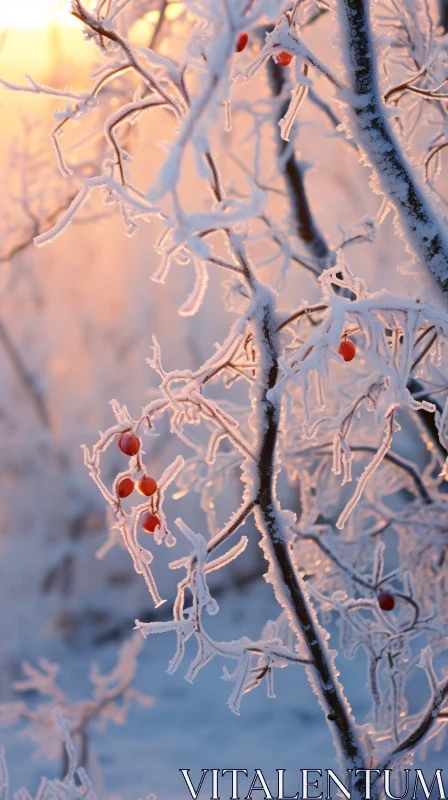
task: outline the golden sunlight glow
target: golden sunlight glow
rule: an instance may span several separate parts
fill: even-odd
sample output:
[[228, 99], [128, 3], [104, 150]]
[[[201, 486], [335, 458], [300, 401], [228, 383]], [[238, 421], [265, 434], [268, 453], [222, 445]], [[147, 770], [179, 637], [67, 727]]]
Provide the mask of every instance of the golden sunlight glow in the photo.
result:
[[4, 30], [9, 28], [25, 30], [42, 30], [54, 23], [64, 27], [79, 24], [70, 13], [70, 0], [0, 0], [0, 29]]
[[173, 2], [166, 7], [165, 13], [165, 17], [170, 21], [174, 20], [183, 12], [184, 8], [184, 2]]
[[[134, 44], [147, 44], [151, 37], [151, 33], [159, 21], [160, 13], [157, 9], [153, 9], [145, 14], [133, 24], [131, 31], [131, 39]], [[164, 19], [170, 22], [174, 21], [182, 14], [185, 9], [183, 2], [178, 2], [175, 0], [167, 5], [164, 11]]]
[[[180, 15], [184, 9], [184, 2], [172, 2], [165, 8], [164, 15], [167, 20], [172, 21], [176, 19]], [[145, 15], [145, 19], [152, 24], [156, 24], [159, 18], [159, 10], [152, 10]]]

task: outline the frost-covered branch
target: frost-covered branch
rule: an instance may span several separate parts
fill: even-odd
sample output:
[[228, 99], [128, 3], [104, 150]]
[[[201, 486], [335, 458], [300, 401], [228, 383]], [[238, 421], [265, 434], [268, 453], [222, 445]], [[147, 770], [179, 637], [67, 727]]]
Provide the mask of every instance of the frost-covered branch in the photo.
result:
[[271, 399], [268, 394], [275, 388], [278, 379], [279, 357], [275, 314], [272, 295], [263, 287], [259, 287], [255, 300], [258, 307], [255, 319], [257, 340], [260, 351], [260, 384], [258, 390], [259, 412], [255, 405], [252, 424], [259, 433], [259, 452], [257, 464], [258, 507], [256, 517], [263, 537], [262, 542], [264, 551], [270, 565], [268, 575], [280, 604], [286, 612], [299, 639], [304, 639], [312, 660], [310, 678], [315, 687], [321, 704], [331, 723], [336, 746], [345, 765], [361, 766], [364, 756], [350, 708], [344, 696], [324, 633], [320, 627], [309, 599], [302, 577], [292, 557], [290, 545], [291, 534], [285, 524], [275, 495], [277, 439], [280, 425], [281, 405], [277, 398]]
[[366, 154], [379, 178], [381, 188], [395, 208], [410, 245], [444, 293], [448, 291], [448, 235], [445, 227], [405, 156], [387, 118], [387, 112], [382, 103], [379, 90], [376, 60], [369, 16], [371, 3], [364, 0], [344, 0], [339, 5], [341, 34], [346, 54], [346, 62], [351, 90], [339, 96], [348, 103], [351, 109], [358, 143]]
[[[193, 546], [190, 556], [172, 563], [171, 568], [176, 569], [183, 567], [187, 569], [188, 585], [192, 594], [192, 606], [185, 610], [177, 604], [173, 621], [144, 623], [136, 620], [136, 626], [145, 637], [151, 634], [175, 631], [177, 636], [177, 648], [168, 670], [171, 674], [177, 670], [184, 656], [186, 643], [192, 635], [197, 639], [198, 651], [185, 676], [187, 681], [193, 681], [200, 669], [216, 656], [222, 657], [236, 661], [237, 665], [234, 673], [229, 673], [225, 668], [224, 679], [234, 683], [234, 687], [228, 701], [229, 706], [234, 713], [238, 714], [242, 695], [257, 687], [266, 676], [268, 696], [273, 698], [273, 669], [290, 663], [310, 664], [307, 658], [284, 646], [274, 623], [269, 623], [266, 627], [263, 638], [258, 641], [251, 641], [246, 637], [230, 642], [218, 642], [211, 638], [204, 626], [203, 614], [215, 615], [218, 610], [218, 605], [211, 595], [207, 585], [206, 575], [225, 566], [232, 560], [240, 555], [247, 545], [247, 537], [243, 537], [239, 543], [225, 554], [212, 562], [206, 562], [210, 551], [206, 541], [201, 535], [195, 533], [178, 518], [176, 525]], [[178, 586], [183, 595], [183, 581]]]
[[[75, 800], [80, 797], [89, 800], [98, 800], [93, 785], [85, 770], [79, 763], [74, 743], [70, 735], [66, 722], [60, 713], [55, 713], [55, 721], [66, 755], [66, 768], [62, 779], [52, 779], [42, 778], [34, 800], [52, 800], [56, 797], [60, 800]], [[9, 777], [5, 754], [3, 748], [0, 752], [0, 794], [1, 800], [9, 800], [10, 796], [9, 787]], [[20, 797], [27, 800], [31, 797], [26, 789], [23, 787], [13, 794], [15, 798]]]
[[432, 652], [429, 646], [422, 651], [419, 666], [426, 671], [431, 691], [431, 695], [425, 710], [418, 722], [418, 724], [394, 749], [384, 760], [379, 769], [384, 769], [396, 763], [398, 759], [406, 753], [414, 750], [431, 731], [433, 727], [444, 723], [443, 718], [439, 713], [442, 706], [448, 696], [448, 676], [441, 680], [437, 680], [432, 663]]
[[[298, 236], [310, 254], [324, 268], [331, 266], [334, 260], [334, 256], [321, 232], [311, 211], [309, 200], [306, 193], [304, 179], [305, 167], [296, 158], [294, 150], [289, 143], [289, 137], [284, 137], [280, 128], [281, 120], [286, 119], [291, 100], [285, 99], [279, 107], [279, 119], [274, 121], [277, 129], [276, 134], [278, 157], [278, 161], [282, 170], [288, 193]], [[270, 85], [274, 97], [281, 97], [287, 84], [282, 68], [271, 58], [267, 66]], [[298, 114], [298, 108], [294, 112]], [[300, 86], [304, 89], [309, 87]]]

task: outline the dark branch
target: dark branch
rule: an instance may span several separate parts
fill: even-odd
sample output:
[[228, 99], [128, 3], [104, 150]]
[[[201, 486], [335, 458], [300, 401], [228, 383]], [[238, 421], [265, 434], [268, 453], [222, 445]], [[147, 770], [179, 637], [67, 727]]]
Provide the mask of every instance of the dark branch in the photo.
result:
[[[279, 127], [277, 123], [275, 135], [278, 156], [281, 161], [287, 147], [291, 149], [289, 156], [282, 166], [282, 171], [289, 196], [298, 238], [302, 241], [308, 252], [319, 261], [322, 269], [332, 266], [335, 262], [335, 254], [329, 247], [317, 224], [309, 203], [304, 182], [304, 171], [289, 143], [282, 139]], [[267, 71], [272, 94], [277, 97], [281, 95], [285, 85], [284, 71], [272, 58], [268, 60]], [[285, 116], [289, 105], [289, 97], [281, 105], [276, 123]]]

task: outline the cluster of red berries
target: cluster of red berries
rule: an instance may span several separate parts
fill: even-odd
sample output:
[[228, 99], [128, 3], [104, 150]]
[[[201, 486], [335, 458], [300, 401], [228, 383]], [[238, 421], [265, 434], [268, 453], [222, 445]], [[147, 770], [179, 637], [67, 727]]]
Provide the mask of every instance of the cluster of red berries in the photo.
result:
[[117, 494], [122, 499], [126, 498], [133, 492], [135, 487], [143, 496], [150, 497], [157, 491], [157, 484], [154, 478], [148, 475], [143, 475], [138, 481], [136, 485], [130, 477], [125, 477], [120, 480], [117, 486]]
[[[241, 53], [246, 47], [248, 43], [249, 38], [247, 32], [241, 32], [238, 37], [235, 49], [237, 53]], [[277, 64], [281, 66], [287, 66], [291, 63], [293, 56], [285, 51], [283, 51], [275, 56]]]
[[[117, 493], [120, 499], [128, 498], [135, 488], [146, 497], [150, 497], [154, 495], [157, 490], [157, 482], [152, 476], [145, 474], [135, 483], [130, 477], [124, 477], [118, 482], [117, 489]], [[118, 440], [118, 447], [124, 454], [130, 457], [137, 455], [140, 448], [140, 441], [138, 437], [130, 431], [125, 431], [120, 436]], [[156, 515], [149, 511], [145, 511], [142, 516], [141, 521], [142, 529], [147, 533], [153, 533], [160, 524], [160, 520]]]

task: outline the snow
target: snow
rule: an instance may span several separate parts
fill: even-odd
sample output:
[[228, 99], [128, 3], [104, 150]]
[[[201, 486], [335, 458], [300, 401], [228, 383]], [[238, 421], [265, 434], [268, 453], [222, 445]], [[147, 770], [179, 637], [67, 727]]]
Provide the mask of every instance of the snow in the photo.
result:
[[[276, 673], [276, 699], [267, 698], [263, 687], [244, 697], [240, 716], [234, 716], [227, 706], [228, 686], [222, 679], [222, 661], [208, 664], [200, 678], [191, 685], [185, 681], [181, 670], [171, 676], [165, 670], [174, 650], [174, 637], [169, 634], [161, 637], [148, 637], [140, 658], [136, 688], [155, 697], [154, 705], [150, 709], [132, 708], [125, 726], [110, 726], [105, 732], [93, 731], [92, 745], [98, 759], [109, 796], [119, 796], [124, 800], [135, 800], [154, 792], [160, 800], [185, 800], [185, 784], [179, 769], [188, 768], [196, 786], [203, 768], [247, 768], [250, 776], [256, 768], [262, 768], [266, 777], [276, 781], [276, 768], [285, 768], [285, 787], [290, 787], [289, 780], [298, 780], [299, 767], [331, 767], [338, 773], [331, 737], [302, 667], [293, 665]], [[278, 607], [268, 586], [260, 582], [247, 590], [223, 597], [220, 603], [219, 636], [233, 638], [236, 628], [257, 636], [266, 620], [274, 617]], [[5, 744], [13, 788], [24, 783], [31, 790], [35, 789], [49, 762], [31, 763], [29, 745], [13, 737], [12, 732], [0, 730], [0, 743]], [[61, 667], [61, 684], [70, 687], [70, 695], [86, 693], [91, 652], [80, 655], [70, 653]], [[365, 716], [364, 672], [357, 661], [349, 661], [344, 667], [350, 701], [357, 715]], [[93, 653], [101, 669], [108, 669], [116, 657], [116, 645], [109, 645]]]
[[[188, 768], [195, 787], [204, 769], [246, 768], [250, 777], [259, 767], [267, 779], [277, 785], [277, 769], [285, 769], [284, 782], [289, 795], [298, 791], [301, 768], [333, 769], [339, 775], [330, 733], [303, 669], [292, 665], [277, 674], [275, 699], [269, 699], [261, 688], [245, 697], [240, 716], [232, 714], [226, 704], [228, 692], [226, 683], [220, 680], [223, 665], [212, 662], [205, 669], [200, 679], [192, 685], [185, 681], [181, 671], [169, 676], [166, 670], [174, 645], [173, 635], [146, 639], [140, 659], [136, 686], [140, 691], [154, 696], [154, 705], [149, 708], [132, 707], [125, 726], [112, 725], [104, 732], [92, 730], [92, 748], [98, 762], [107, 797], [124, 800], [135, 800], [153, 793], [161, 800], [185, 800], [186, 788], [180, 770]], [[220, 636], [233, 636], [236, 626], [255, 635], [265, 621], [276, 613], [277, 605], [268, 586], [261, 581], [246, 590], [222, 597], [219, 625]], [[5, 746], [12, 788], [25, 784], [30, 791], [35, 791], [43, 773], [53, 777], [60, 765], [43, 760], [32, 762], [30, 745], [8, 731], [0, 730], [0, 744]], [[110, 669], [116, 658], [116, 643], [83, 654], [67, 653], [61, 667], [61, 685], [68, 688], [72, 697], [85, 695], [88, 690], [87, 675], [92, 654], [102, 670]], [[360, 723], [366, 722], [365, 661], [361, 656], [350, 661], [337, 660], [353, 711]], [[440, 765], [440, 754], [432, 753], [428, 759], [416, 758], [415, 767], [422, 767], [429, 774]], [[220, 779], [221, 797], [230, 796], [231, 774]], [[211, 784], [209, 775], [202, 794], [208, 797]], [[248, 790], [250, 783], [241, 776], [240, 785]], [[331, 636], [338, 636], [333, 627]]]

